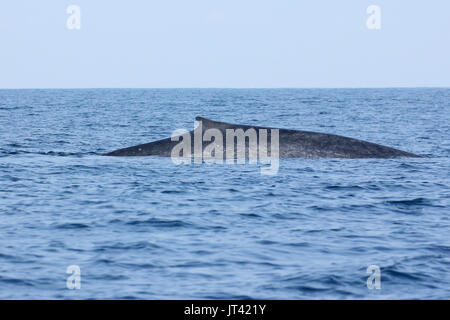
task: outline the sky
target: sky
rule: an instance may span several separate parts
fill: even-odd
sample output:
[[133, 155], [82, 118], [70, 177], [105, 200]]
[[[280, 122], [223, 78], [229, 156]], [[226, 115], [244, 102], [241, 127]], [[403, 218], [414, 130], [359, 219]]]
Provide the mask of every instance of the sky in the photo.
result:
[[[133, 0], [123, 1], [101, 0], [16, 0], [0, 2], [0, 88], [255, 88], [266, 88], [427, 87], [450, 87], [450, 0], [347, 0], [343, 1], [329, 0], [304, 1], [298, 0]], [[80, 8], [80, 29], [69, 29], [67, 8], [73, 4]], [[367, 7], [377, 5], [380, 9], [380, 29], [369, 29]]]

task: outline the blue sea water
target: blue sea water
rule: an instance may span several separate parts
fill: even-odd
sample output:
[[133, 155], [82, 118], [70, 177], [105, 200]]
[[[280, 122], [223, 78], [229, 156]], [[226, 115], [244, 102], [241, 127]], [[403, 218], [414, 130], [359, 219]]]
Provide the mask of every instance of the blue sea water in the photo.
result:
[[[0, 299], [387, 299], [450, 299], [450, 138], [450, 89], [141, 89], [45, 90], [0, 90]], [[121, 158], [99, 156], [104, 152], [168, 137], [176, 129], [192, 129], [197, 115], [221, 121], [333, 133], [366, 140], [423, 155], [421, 159], [281, 159], [278, 173], [273, 176], [261, 175], [259, 165], [219, 165], [197, 164], [176, 166], [170, 159], [157, 157]], [[67, 289], [67, 268], [72, 265], [80, 266], [81, 289]], [[381, 288], [370, 290], [366, 284], [369, 265], [379, 266]]]

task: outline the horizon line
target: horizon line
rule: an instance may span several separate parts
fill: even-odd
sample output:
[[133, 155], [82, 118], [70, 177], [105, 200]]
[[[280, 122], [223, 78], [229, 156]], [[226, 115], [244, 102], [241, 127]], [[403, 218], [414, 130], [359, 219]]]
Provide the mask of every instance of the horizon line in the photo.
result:
[[133, 89], [140, 90], [163, 89], [244, 89], [242, 90], [249, 89], [314, 89], [449, 89], [450, 86], [384, 86], [362, 87], [353, 87], [350, 86], [346, 87], [22, 87], [0, 88], [0, 90], [94, 90], [103, 89], [107, 90], [112, 89]]

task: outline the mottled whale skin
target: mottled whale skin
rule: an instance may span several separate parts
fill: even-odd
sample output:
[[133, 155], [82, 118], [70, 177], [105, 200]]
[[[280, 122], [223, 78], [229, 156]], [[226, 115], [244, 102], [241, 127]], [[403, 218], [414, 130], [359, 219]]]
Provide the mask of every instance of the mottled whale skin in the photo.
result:
[[[201, 117], [196, 117], [197, 121], [201, 122], [203, 134], [208, 129], [214, 128], [220, 130], [225, 138], [227, 129], [242, 129], [245, 131], [250, 128], [254, 128], [259, 136], [259, 129], [267, 129], [267, 148], [270, 152], [271, 140], [271, 129], [279, 129], [279, 158], [346, 158], [350, 159], [365, 158], [386, 158], [409, 157], [420, 158], [421, 156], [396, 149], [365, 141], [347, 137], [331, 134], [266, 127], [233, 124], [209, 120]], [[170, 157], [173, 147], [177, 145], [181, 139], [173, 142], [171, 138], [167, 138], [161, 140], [121, 149], [105, 154], [107, 156], [148, 156], [155, 155], [159, 156]], [[194, 131], [190, 131], [192, 144], [194, 144]], [[211, 144], [211, 141], [203, 141], [203, 150], [207, 144]]]

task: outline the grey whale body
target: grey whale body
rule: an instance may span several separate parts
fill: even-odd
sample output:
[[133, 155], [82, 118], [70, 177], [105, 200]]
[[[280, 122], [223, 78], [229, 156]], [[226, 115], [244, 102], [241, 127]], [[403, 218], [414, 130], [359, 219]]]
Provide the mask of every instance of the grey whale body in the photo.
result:
[[[219, 129], [225, 138], [227, 129], [242, 129], [245, 131], [252, 128], [256, 130], [259, 139], [259, 129], [267, 129], [267, 149], [270, 150], [271, 142], [271, 129], [279, 129], [279, 158], [347, 158], [351, 159], [362, 158], [382, 158], [413, 157], [418, 158], [421, 156], [392, 148], [361, 140], [332, 134], [295, 130], [275, 128], [233, 124], [209, 120], [201, 117], [196, 117], [197, 121], [201, 122], [202, 126], [202, 134], [208, 129]], [[149, 156], [154, 155], [166, 157], [170, 157], [172, 150], [182, 139], [174, 141], [170, 138], [160, 140], [117, 150], [104, 154], [106, 156]], [[192, 146], [194, 145], [194, 131], [190, 131]], [[212, 142], [209, 141], [203, 141], [203, 149]], [[246, 153], [248, 157], [248, 149]]]

